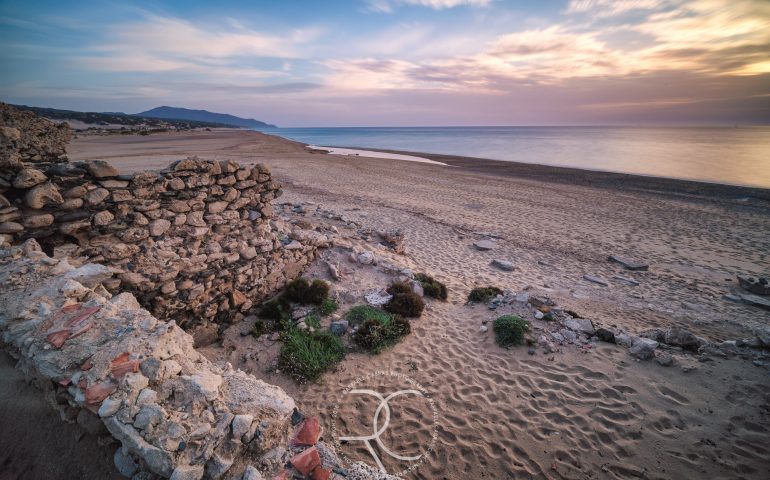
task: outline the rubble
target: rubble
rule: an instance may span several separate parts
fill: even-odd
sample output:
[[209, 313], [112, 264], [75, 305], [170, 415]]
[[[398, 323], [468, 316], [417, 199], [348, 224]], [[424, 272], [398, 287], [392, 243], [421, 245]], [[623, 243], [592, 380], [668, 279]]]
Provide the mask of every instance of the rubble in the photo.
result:
[[233, 463], [233, 458], [247, 451], [260, 454], [284, 444], [288, 437], [295, 403], [284, 391], [226, 365], [214, 365], [194, 349], [192, 337], [172, 322], [162, 322], [140, 307], [135, 297], [128, 292], [111, 296], [101, 285], [109, 278], [106, 267], [90, 264], [75, 268], [65, 259], [52, 259], [42, 252], [34, 240], [29, 240], [23, 246], [0, 250], [0, 331], [4, 343], [19, 362], [19, 368], [51, 390], [49, 397], [62, 409], [76, 408], [85, 413], [76, 417], [96, 433], [99, 417], [110, 435], [121, 443], [122, 447], [115, 456], [116, 466], [125, 474], [140, 470], [166, 478], [201, 478], [205, 472], [209, 479], [221, 478]]

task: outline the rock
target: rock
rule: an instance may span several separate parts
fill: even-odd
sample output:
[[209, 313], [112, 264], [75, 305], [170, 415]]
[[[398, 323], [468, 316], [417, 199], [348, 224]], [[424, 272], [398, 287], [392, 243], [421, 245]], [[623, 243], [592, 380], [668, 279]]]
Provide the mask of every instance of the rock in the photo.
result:
[[486, 325], [482, 325], [479, 327], [479, 331], [482, 333], [486, 333], [488, 331], [488, 327]]
[[594, 335], [595, 331], [592, 321], [587, 319], [570, 318], [564, 321], [564, 325], [569, 329], [576, 332], [580, 332], [585, 333], [589, 335]]
[[295, 240], [293, 240], [284, 246], [285, 249], [290, 250], [300, 250], [304, 247], [303, 246], [299, 241]]
[[337, 281], [341, 280], [341, 274], [338, 266], [337, 265], [330, 262], [327, 262], [327, 267], [329, 270], [330, 276], [331, 276], [333, 280]]
[[113, 436], [124, 445], [123, 446], [144, 460], [148, 467], [152, 472], [165, 477], [170, 477], [174, 469], [171, 455], [167, 452], [146, 442], [132, 426], [123, 424], [113, 416], [104, 419], [105, 425]]
[[590, 282], [606, 287], [610, 286], [609, 285], [606, 281], [598, 277], [590, 275], [584, 275], [583, 278], [584, 279]]
[[16, 176], [13, 180], [13, 187], [19, 189], [26, 189], [31, 188], [48, 180], [45, 174], [39, 170], [31, 168], [23, 168]]
[[133, 421], [134, 428], [145, 430], [161, 422], [166, 417], [165, 412], [158, 404], [151, 404], [149, 405], [143, 405]]
[[92, 221], [95, 226], [105, 226], [111, 223], [114, 219], [114, 215], [108, 211], [104, 210], [97, 213], [92, 216]]
[[496, 242], [489, 240], [481, 240], [477, 241], [473, 244], [476, 249], [482, 251], [486, 251], [494, 249], [497, 245]]
[[703, 345], [705, 342], [686, 329], [678, 327], [671, 327], [665, 332], [663, 342], [669, 345], [681, 347], [686, 350], [697, 351], [699, 347]]
[[632, 286], [636, 286], [640, 285], [640, 282], [630, 278], [618, 275], [613, 276], [614, 279], [619, 280]]
[[205, 465], [205, 471], [206, 477], [213, 480], [217, 480], [223, 477], [230, 468], [234, 462], [233, 458], [217, 453], [216, 452]]
[[142, 406], [151, 404], [156, 403], [157, 399], [157, 391], [147, 388], [140, 391], [135, 403], [138, 406]]
[[217, 201], [208, 204], [207, 209], [210, 214], [215, 214], [223, 212], [228, 207], [229, 203], [224, 201]]
[[131, 457], [131, 456], [124, 453], [122, 448], [118, 448], [115, 452], [113, 458], [114, 464], [119, 473], [125, 477], [131, 478], [139, 470], [139, 466]]
[[375, 306], [379, 306], [383, 305], [387, 303], [392, 299], [392, 295], [389, 294], [383, 290], [379, 290], [365, 295], [365, 299], [368, 304]]
[[655, 349], [658, 343], [647, 339], [638, 339], [638, 341], [633, 344], [629, 350], [629, 354], [636, 358], [640, 360], [647, 360], [652, 359], [655, 355]]
[[505, 260], [499, 259], [494, 259], [491, 263], [492, 266], [505, 271], [513, 271], [514, 269], [514, 265], [510, 262]]
[[171, 221], [164, 219], [157, 219], [150, 222], [149, 228], [149, 232], [151, 236], [156, 237], [160, 236], [167, 232], [171, 226]]
[[5, 222], [0, 224], [0, 234], [9, 234], [18, 233], [24, 231], [24, 225], [14, 222]]
[[259, 471], [253, 466], [249, 465], [245, 469], [241, 480], [263, 480], [263, 477]]
[[346, 320], [339, 320], [331, 322], [329, 329], [331, 333], [335, 335], [340, 336], [344, 335], [349, 327], [349, 322]]
[[39, 228], [49, 226], [54, 223], [54, 216], [51, 214], [41, 214], [39, 215], [34, 215], [25, 217], [23, 221], [23, 225], [27, 228]]
[[204, 475], [204, 465], [178, 465], [174, 470], [169, 480], [201, 480]]
[[25, 196], [25, 203], [29, 208], [36, 209], [41, 209], [47, 205], [61, 205], [64, 201], [58, 189], [54, 184], [48, 182], [36, 186], [27, 192]]
[[610, 330], [602, 328], [597, 329], [595, 334], [598, 339], [604, 342], [611, 343], [615, 343], [615, 334]]
[[255, 247], [249, 246], [244, 246], [239, 250], [239, 254], [241, 258], [245, 260], [249, 260], [253, 259], [257, 257], [258, 253]]
[[770, 348], [770, 326], [763, 326], [765, 327], [760, 327], [754, 330], [754, 333], [757, 339], [760, 346], [764, 348]]
[[243, 437], [249, 433], [253, 419], [252, 415], [245, 414], [235, 415], [232, 421], [231, 425], [232, 431], [233, 436], [236, 441], [242, 441]]
[[666, 367], [671, 366], [675, 363], [674, 362], [673, 356], [667, 353], [663, 353], [663, 354], [657, 356], [655, 359], [658, 364]]
[[210, 372], [202, 371], [190, 377], [181, 377], [191, 382], [191, 386], [205, 398], [210, 401], [218, 397], [219, 393], [219, 388], [222, 383], [222, 376]]
[[632, 346], [634, 342], [634, 337], [622, 332], [615, 335], [615, 343], [624, 347], [628, 348]]
[[614, 255], [610, 255], [608, 258], [609, 261], [618, 263], [624, 266], [627, 270], [638, 271], [645, 271], [649, 269], [649, 265], [634, 261], [620, 256]]
[[87, 162], [87, 168], [89, 173], [94, 177], [98, 179], [103, 178], [115, 177], [119, 175], [119, 173], [116, 168], [109, 164], [108, 162], [100, 160], [95, 160]]
[[122, 401], [119, 399], [114, 399], [107, 397], [102, 403], [98, 411], [98, 415], [103, 418], [111, 416], [118, 412], [122, 405]]
[[424, 297], [424, 289], [422, 285], [419, 281], [411, 281], [410, 284], [411, 289], [412, 293], [413, 293], [421, 297]]
[[751, 277], [740, 276], [737, 276], [740, 287], [754, 294], [758, 295], [769, 296], [770, 294], [770, 283], [767, 278], [759, 278], [758, 280]]
[[535, 318], [538, 319], [543, 319], [545, 315], [542, 311], [538, 310], [536, 310], [535, 313]]
[[375, 257], [373, 253], [369, 251], [364, 251], [359, 254], [356, 258], [356, 260], [359, 264], [364, 265], [370, 265], [374, 263], [375, 261]]
[[770, 310], [770, 299], [763, 298], [763, 297], [751, 294], [739, 294], [741, 300], [747, 303], [758, 307], [763, 309]]
[[102, 188], [98, 188], [88, 192], [86, 196], [86, 200], [89, 205], [94, 206], [98, 205], [108, 198], [110, 194], [109, 190]]

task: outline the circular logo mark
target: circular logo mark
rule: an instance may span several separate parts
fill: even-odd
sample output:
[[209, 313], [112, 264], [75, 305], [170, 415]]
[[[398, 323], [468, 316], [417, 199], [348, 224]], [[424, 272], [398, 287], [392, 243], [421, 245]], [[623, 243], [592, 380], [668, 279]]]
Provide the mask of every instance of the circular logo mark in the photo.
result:
[[382, 472], [398, 476], [404, 476], [418, 468], [433, 450], [438, 436], [438, 412], [435, 403], [423, 386], [406, 375], [389, 371], [377, 371], [364, 377], [358, 377], [342, 391], [332, 411], [332, 437], [339, 453], [347, 462], [352, 461], [346, 450], [356, 449], [367, 453], [360, 459]]

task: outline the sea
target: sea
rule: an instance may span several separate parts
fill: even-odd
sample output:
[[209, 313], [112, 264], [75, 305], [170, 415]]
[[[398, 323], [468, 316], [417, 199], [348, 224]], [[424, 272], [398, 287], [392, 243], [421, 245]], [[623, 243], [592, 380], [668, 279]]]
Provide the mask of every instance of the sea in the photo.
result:
[[374, 149], [383, 149], [465, 156], [516, 162], [635, 174], [727, 184], [770, 188], [770, 126], [730, 127], [375, 127], [276, 128], [265, 132], [313, 145]]

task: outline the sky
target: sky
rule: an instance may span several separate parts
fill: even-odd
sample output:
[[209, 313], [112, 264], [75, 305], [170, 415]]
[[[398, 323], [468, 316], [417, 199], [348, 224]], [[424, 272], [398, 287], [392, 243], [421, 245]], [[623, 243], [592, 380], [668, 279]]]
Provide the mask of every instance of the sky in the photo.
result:
[[258, 119], [283, 126], [605, 125], [646, 124], [770, 124], [770, 0], [542, 0], [529, 2], [502, 0], [276, 0], [206, 1], [192, 0], [139, 2], [0, 0], [0, 100], [12, 103], [87, 111], [119, 111], [134, 113], [162, 105], [204, 109]]

